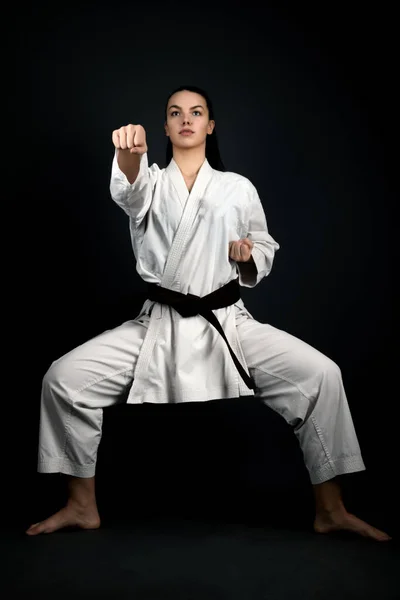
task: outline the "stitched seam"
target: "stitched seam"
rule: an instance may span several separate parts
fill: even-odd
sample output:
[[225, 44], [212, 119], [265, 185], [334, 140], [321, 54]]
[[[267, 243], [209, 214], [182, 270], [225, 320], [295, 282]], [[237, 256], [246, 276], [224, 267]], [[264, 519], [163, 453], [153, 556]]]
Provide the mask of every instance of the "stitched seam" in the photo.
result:
[[322, 435], [322, 432], [317, 424], [314, 416], [311, 416], [311, 420], [313, 424], [320, 441], [323, 448], [328, 461], [331, 464], [333, 461], [328, 449], [325, 443], [324, 439]]
[[302, 390], [300, 386], [291, 380], [283, 376], [277, 375], [259, 367], [251, 367], [252, 370], [257, 371], [257, 370], [262, 372], [270, 376], [287, 382], [295, 387], [308, 401], [312, 401], [315, 397], [307, 395], [307, 393]]
[[331, 470], [335, 470], [337, 462], [338, 463], [345, 468], [354, 468], [354, 466], [365, 469], [365, 464], [364, 466], [363, 460], [360, 454], [354, 454], [356, 455], [351, 455], [345, 458], [333, 459], [321, 465], [314, 467], [310, 470], [310, 473], [316, 476], [318, 476], [326, 472], [328, 466]]
[[71, 419], [73, 407], [73, 403], [71, 403], [69, 407], [69, 411], [67, 419], [66, 419], [64, 431], [65, 436], [62, 454], [61, 465], [61, 471], [66, 457], [66, 448], [70, 433], [70, 427], [69, 427]]
[[51, 463], [53, 461], [60, 461], [60, 459], [63, 466], [67, 461], [70, 465], [77, 466], [80, 468], [88, 467], [92, 467], [94, 463], [95, 462], [79, 464], [73, 462], [68, 459], [68, 461], [63, 457], [60, 458], [58, 457], [54, 458], [48, 459], [38, 461], [38, 464], [47, 465]]
[[66, 449], [68, 441], [70, 437], [71, 430], [70, 425], [72, 414], [74, 407], [74, 399], [76, 395], [95, 384], [100, 382], [106, 379], [111, 379], [116, 376], [128, 371], [132, 368], [130, 366], [129, 368], [125, 368], [110, 375], [103, 376], [83, 386], [77, 390], [74, 394], [70, 396], [70, 403], [71, 401], [68, 417], [66, 420], [64, 432], [65, 432], [65, 439], [63, 448], [62, 461], [61, 467], [63, 467], [66, 456]]
[[107, 379], [111, 379], [114, 377], [126, 372], [130, 371], [133, 367], [128, 367], [114, 373], [99, 377], [99, 378], [84, 385], [73, 393], [70, 398], [71, 398], [72, 403], [76, 395], [80, 393], [86, 389], [98, 383]]
[[[329, 460], [329, 464], [340, 462], [345, 462], [354, 458], [361, 459], [361, 458], [360, 454], [355, 454], [353, 455], [344, 455], [338, 458], [332, 459], [332, 458]], [[328, 464], [328, 463], [324, 463], [324, 464], [314, 468], [313, 470], [317, 470], [325, 467], [326, 464]]]

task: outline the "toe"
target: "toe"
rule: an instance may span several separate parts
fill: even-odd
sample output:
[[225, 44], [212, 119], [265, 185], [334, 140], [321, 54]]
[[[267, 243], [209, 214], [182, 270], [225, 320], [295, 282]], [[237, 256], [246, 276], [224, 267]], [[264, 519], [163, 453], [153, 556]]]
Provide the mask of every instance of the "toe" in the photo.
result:
[[34, 534], [39, 532], [39, 527], [41, 523], [42, 522], [37, 522], [39, 523], [32, 524], [26, 531], [27, 534]]
[[384, 532], [377, 530], [376, 531], [376, 539], [380, 541], [388, 541], [392, 539], [389, 535]]

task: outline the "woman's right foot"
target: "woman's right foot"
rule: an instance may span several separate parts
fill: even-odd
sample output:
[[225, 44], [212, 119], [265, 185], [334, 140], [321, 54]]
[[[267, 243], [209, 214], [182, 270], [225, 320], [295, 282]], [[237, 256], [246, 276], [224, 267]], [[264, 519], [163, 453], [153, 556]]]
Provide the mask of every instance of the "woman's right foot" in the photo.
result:
[[69, 502], [65, 507], [45, 520], [32, 525], [26, 530], [26, 534], [31, 535], [37, 535], [43, 533], [51, 533], [62, 528], [69, 527], [76, 527], [84, 529], [95, 529], [99, 528], [101, 523], [99, 514], [95, 503], [85, 506], [73, 502]]

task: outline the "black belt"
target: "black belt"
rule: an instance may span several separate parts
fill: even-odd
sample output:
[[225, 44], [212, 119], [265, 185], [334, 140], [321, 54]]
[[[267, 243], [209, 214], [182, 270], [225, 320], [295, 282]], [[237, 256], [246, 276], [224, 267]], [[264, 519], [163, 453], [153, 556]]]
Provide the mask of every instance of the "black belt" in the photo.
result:
[[217, 309], [232, 305], [240, 298], [240, 289], [238, 279], [234, 279], [222, 287], [203, 297], [190, 294], [183, 294], [179, 292], [165, 288], [153, 283], [148, 283], [147, 286], [148, 291], [147, 295], [148, 299], [159, 303], [168, 305], [172, 307], [184, 318], [201, 315], [213, 325], [224, 339], [227, 345], [232, 358], [238, 371], [248, 388], [255, 390], [255, 385], [240, 363], [233, 351], [218, 320], [211, 309]]

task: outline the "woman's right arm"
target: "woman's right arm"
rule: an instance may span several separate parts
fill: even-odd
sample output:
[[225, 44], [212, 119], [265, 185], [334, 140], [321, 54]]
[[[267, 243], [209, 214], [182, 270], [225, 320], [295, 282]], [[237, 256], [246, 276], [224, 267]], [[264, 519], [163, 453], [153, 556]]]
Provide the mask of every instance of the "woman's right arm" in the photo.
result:
[[115, 148], [115, 153], [113, 161], [110, 185], [110, 191], [112, 199], [138, 224], [141, 222], [150, 206], [154, 187], [159, 170], [157, 165], [148, 167], [146, 135], [144, 128], [140, 125], [129, 125], [113, 131], [112, 138]]

